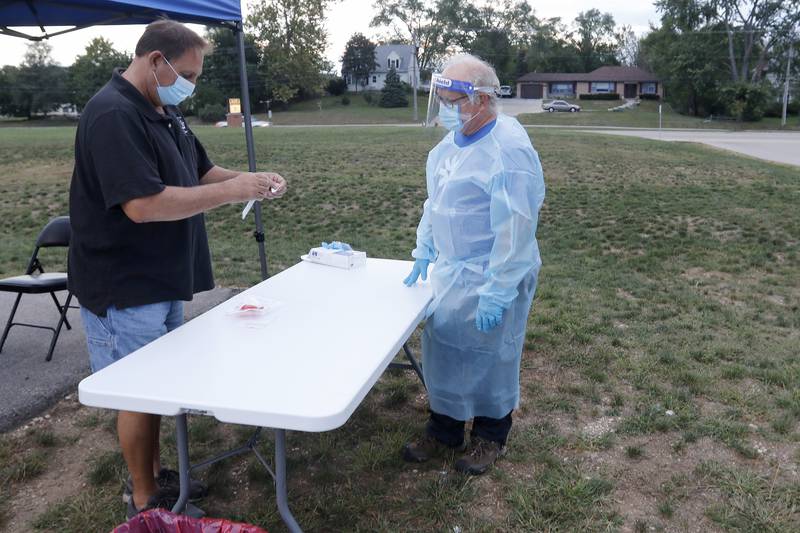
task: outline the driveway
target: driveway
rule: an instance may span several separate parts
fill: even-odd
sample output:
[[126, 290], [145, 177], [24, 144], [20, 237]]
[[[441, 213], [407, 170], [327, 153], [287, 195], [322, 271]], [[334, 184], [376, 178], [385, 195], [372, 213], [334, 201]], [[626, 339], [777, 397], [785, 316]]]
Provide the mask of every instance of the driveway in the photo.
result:
[[524, 113], [540, 113], [545, 111], [542, 108], [543, 99], [530, 99], [514, 98], [506, 99], [497, 99], [502, 112], [507, 115], [516, 117], [518, 115]]
[[[9, 430], [44, 410], [67, 394], [77, 393], [77, 383], [89, 373], [87, 348], [78, 310], [70, 310], [68, 316], [73, 330], [62, 330], [51, 362], [44, 362], [51, 336], [49, 331], [13, 326], [0, 357], [0, 433]], [[22, 322], [55, 325], [58, 319], [58, 314], [52, 301], [48, 296], [26, 295], [22, 299], [14, 322]], [[235, 294], [235, 290], [221, 288], [196, 295], [194, 300], [186, 305], [185, 312], [187, 319], [193, 318]], [[12, 306], [14, 295], [2, 291], [0, 295], [0, 327], [4, 327]], [[64, 301], [64, 293], [58, 293], [59, 299]]]
[[791, 165], [800, 166], [800, 132], [780, 132], [776, 131], [768, 132], [755, 131], [727, 132], [721, 131], [659, 130], [593, 129], [580, 130], [586, 132], [637, 137], [672, 142], [687, 142], [700, 143], [768, 161]]

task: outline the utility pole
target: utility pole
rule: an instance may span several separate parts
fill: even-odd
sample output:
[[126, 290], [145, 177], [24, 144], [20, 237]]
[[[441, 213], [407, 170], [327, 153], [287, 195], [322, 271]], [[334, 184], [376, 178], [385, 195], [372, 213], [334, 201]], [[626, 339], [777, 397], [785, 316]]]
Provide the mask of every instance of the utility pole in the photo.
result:
[[789, 95], [790, 76], [791, 72], [791, 66], [793, 58], [793, 54], [794, 50], [793, 45], [793, 41], [789, 46], [789, 53], [787, 63], [786, 71], [785, 84], [783, 98], [782, 119], [781, 123], [782, 127], [785, 127], [787, 120], [788, 99]]
[[413, 63], [413, 77], [412, 81], [413, 89], [413, 102], [414, 110], [413, 119], [415, 123], [419, 123], [418, 112], [418, 63], [417, 59], [418, 51], [418, 42], [415, 32], [412, 36], [412, 40], [414, 52]]

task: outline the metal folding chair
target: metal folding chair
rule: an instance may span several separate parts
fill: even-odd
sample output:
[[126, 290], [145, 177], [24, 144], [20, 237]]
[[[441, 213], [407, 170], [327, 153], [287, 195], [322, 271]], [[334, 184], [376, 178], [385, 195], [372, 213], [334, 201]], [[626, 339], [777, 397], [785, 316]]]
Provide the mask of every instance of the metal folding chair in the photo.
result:
[[[18, 293], [0, 342], [1, 353], [10, 330], [14, 326], [21, 326], [49, 330], [53, 333], [46, 361], [50, 361], [62, 327], [66, 324], [67, 330], [72, 328], [66, 317], [73, 295], [68, 291], [66, 300], [63, 307], [59, 302], [55, 292], [67, 290], [67, 273], [46, 273], [38, 257], [41, 248], [56, 247], [68, 247], [71, 233], [69, 216], [61, 216], [50, 220], [40, 233], [37, 239], [34, 251], [24, 275], [4, 279], [0, 279], [0, 291]], [[59, 312], [59, 320], [56, 327], [23, 323], [13, 321], [23, 294], [46, 294], [50, 294]]]

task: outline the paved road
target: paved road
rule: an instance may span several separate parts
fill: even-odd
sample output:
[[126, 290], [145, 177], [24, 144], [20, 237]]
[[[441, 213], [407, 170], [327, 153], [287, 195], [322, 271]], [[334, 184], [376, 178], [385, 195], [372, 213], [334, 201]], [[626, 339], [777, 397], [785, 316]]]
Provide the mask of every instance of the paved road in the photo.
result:
[[499, 99], [500, 108], [504, 114], [511, 116], [516, 116], [523, 113], [541, 113], [545, 111], [541, 108], [543, 100], [539, 99], [530, 99], [512, 98], [510, 99]]
[[[0, 432], [9, 430], [44, 410], [67, 394], [76, 391], [78, 382], [89, 373], [87, 353], [79, 310], [70, 310], [68, 318], [73, 326], [71, 331], [63, 330], [50, 363], [44, 361], [50, 339], [49, 331], [20, 327], [13, 327], [0, 357]], [[23, 296], [15, 321], [34, 323], [56, 324], [58, 315], [52, 300], [45, 296]], [[216, 289], [210, 292], [198, 294], [186, 307], [187, 318], [192, 318], [232, 296], [235, 291], [231, 289]], [[13, 294], [2, 292], [0, 296], [0, 328], [4, 327], [13, 303]], [[155, 368], [154, 379], [160, 379]], [[63, 293], [58, 296], [63, 301]]]
[[674, 142], [689, 142], [700, 143], [731, 151], [764, 160], [791, 165], [800, 166], [800, 132], [776, 132], [744, 131], [734, 132], [716, 131], [662, 130], [586, 129], [581, 131], [614, 135], [630, 136], [658, 140]]

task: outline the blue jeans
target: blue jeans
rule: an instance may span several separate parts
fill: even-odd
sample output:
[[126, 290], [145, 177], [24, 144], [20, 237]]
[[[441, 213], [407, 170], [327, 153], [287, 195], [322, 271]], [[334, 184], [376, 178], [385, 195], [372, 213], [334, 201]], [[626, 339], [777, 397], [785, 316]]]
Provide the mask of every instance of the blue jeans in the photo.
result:
[[107, 309], [105, 317], [101, 317], [82, 307], [81, 316], [86, 334], [89, 354], [90, 365], [92, 372], [96, 372], [115, 362], [178, 327], [183, 323], [183, 301], [169, 301], [122, 309], [112, 306]]

